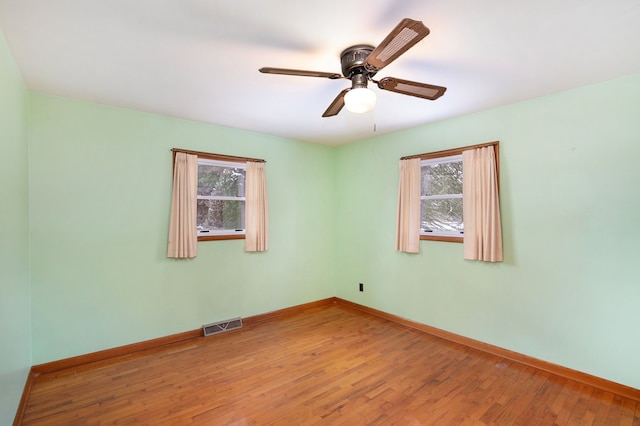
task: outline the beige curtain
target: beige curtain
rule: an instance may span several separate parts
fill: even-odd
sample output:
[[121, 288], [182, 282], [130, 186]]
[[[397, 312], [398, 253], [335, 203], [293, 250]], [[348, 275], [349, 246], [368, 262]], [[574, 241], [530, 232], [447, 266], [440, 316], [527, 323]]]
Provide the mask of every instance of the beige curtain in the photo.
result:
[[397, 219], [396, 246], [396, 250], [404, 252], [415, 253], [419, 253], [420, 231], [420, 195], [421, 177], [420, 158], [406, 159], [400, 160], [399, 167], [400, 174], [399, 181]]
[[268, 250], [268, 209], [265, 162], [248, 161], [246, 171], [246, 182], [245, 195], [246, 199], [245, 208], [245, 251], [250, 252], [259, 252]]
[[197, 231], [196, 227], [197, 213], [198, 157], [194, 155], [178, 152], [175, 155], [171, 211], [167, 258], [192, 258], [197, 256]]
[[497, 168], [494, 147], [488, 146], [471, 150], [463, 151], [463, 210], [464, 232], [464, 259], [494, 262], [503, 261], [501, 225], [500, 216]]

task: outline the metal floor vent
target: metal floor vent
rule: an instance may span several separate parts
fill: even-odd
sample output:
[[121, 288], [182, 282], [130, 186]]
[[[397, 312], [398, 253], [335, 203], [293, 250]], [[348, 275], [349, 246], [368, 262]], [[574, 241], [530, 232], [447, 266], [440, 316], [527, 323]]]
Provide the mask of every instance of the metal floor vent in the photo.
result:
[[203, 331], [205, 337], [217, 334], [224, 332], [242, 328], [242, 319], [240, 317], [232, 319], [209, 324], [203, 325]]

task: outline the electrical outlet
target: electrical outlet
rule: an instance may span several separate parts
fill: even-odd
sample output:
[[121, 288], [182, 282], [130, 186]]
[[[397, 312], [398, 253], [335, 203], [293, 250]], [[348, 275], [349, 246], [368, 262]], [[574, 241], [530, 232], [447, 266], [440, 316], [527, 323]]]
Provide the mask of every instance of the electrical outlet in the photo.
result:
[[363, 283], [359, 283], [359, 291], [362, 292], [364, 291], [364, 285]]

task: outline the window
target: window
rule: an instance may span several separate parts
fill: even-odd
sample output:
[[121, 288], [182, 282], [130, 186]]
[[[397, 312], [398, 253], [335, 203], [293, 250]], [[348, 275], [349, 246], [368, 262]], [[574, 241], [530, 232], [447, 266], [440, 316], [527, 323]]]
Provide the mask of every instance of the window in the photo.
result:
[[417, 155], [403, 158], [421, 158], [420, 240], [432, 240], [464, 243], [463, 201], [463, 151], [490, 146], [494, 147], [496, 166], [499, 174], [498, 151], [498, 142], [490, 142], [488, 143]]
[[420, 227], [421, 235], [445, 237], [462, 237], [464, 230], [463, 220], [462, 177], [462, 154], [421, 160], [421, 204]]
[[239, 239], [245, 239], [245, 251], [252, 252], [268, 251], [268, 210], [265, 160], [253, 158], [217, 154], [173, 148], [173, 179], [167, 257], [174, 258], [191, 258], [197, 255], [197, 243], [201, 241]]
[[243, 238], [245, 229], [245, 189], [246, 163], [224, 161], [198, 157], [197, 220], [198, 240], [226, 238], [235, 235], [239, 238]]

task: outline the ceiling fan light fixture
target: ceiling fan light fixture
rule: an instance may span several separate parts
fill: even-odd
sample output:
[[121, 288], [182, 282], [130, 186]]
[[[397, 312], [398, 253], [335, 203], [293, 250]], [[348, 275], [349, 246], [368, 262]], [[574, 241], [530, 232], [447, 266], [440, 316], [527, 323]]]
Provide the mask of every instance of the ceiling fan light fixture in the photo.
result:
[[348, 111], [355, 113], [365, 113], [374, 109], [376, 101], [376, 95], [374, 91], [365, 87], [358, 88], [355, 88], [350, 90], [345, 94], [344, 99], [345, 106]]

